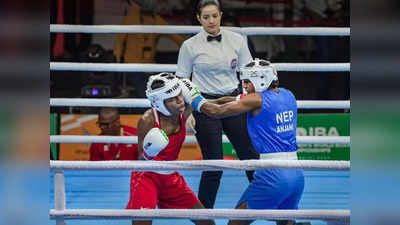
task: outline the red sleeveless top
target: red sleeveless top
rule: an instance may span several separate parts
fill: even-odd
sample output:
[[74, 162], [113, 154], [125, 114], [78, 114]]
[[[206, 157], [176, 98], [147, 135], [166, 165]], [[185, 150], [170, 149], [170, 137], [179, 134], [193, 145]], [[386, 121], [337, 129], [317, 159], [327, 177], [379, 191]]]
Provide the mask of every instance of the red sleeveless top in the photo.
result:
[[[179, 153], [184, 142], [186, 135], [185, 120], [183, 112], [180, 117], [180, 128], [179, 132], [174, 134], [168, 135], [169, 141], [168, 145], [156, 156], [154, 157], [148, 157], [153, 160], [162, 161], [170, 161], [177, 160], [178, 158]], [[154, 126], [155, 127], [162, 129], [160, 125], [159, 118], [159, 112], [153, 109], [155, 119]]]

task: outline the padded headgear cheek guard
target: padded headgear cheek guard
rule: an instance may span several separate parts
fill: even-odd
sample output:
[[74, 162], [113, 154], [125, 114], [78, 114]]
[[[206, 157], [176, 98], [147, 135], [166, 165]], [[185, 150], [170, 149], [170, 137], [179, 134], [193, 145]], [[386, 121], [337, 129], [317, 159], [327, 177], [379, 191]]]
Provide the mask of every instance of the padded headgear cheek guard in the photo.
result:
[[[151, 104], [156, 110], [160, 112], [166, 116], [170, 116], [171, 114], [165, 105], [164, 100], [178, 96], [181, 92], [181, 85], [178, 78], [174, 75], [170, 73], [161, 73], [149, 77], [149, 81], [147, 82], [147, 86], [146, 95]], [[159, 79], [163, 85], [162, 87], [154, 89], [151, 88], [152, 84]]]
[[274, 80], [278, 80], [277, 72], [275, 68], [270, 65], [270, 62], [256, 58], [257, 59], [253, 60], [243, 67], [240, 68], [240, 80], [250, 80], [254, 87], [256, 92], [261, 92], [269, 88], [269, 87]]

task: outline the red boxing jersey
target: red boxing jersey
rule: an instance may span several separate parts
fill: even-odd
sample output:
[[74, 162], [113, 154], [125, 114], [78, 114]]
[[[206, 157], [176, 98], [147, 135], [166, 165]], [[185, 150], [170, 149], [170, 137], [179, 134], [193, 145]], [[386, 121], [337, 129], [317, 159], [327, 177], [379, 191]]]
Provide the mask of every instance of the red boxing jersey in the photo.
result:
[[[130, 198], [126, 208], [129, 209], [141, 209], [146, 208], [153, 209], [157, 206], [162, 209], [165, 208], [177, 209], [186, 208], [191, 208], [200, 202], [194, 193], [187, 184], [182, 176], [177, 172], [160, 173], [162, 171], [154, 172], [148, 172], [132, 171], [131, 175], [130, 194]], [[161, 161], [169, 161], [176, 160], [183, 144], [186, 136], [185, 121], [183, 113], [180, 118], [180, 131], [175, 134], [168, 135], [169, 143], [156, 157], [145, 157], [149, 159]], [[154, 127], [160, 128], [158, 110], [155, 116], [155, 120]]]
[[[107, 143], [92, 143], [90, 149], [90, 161], [94, 161], [117, 160], [138, 160], [138, 148], [137, 144], [129, 144]], [[137, 136], [137, 132], [136, 128], [121, 125], [122, 131], [123, 136]]]
[[[169, 141], [168, 145], [156, 156], [154, 157], [150, 157], [146, 155], [146, 158], [153, 160], [162, 161], [170, 161], [177, 160], [178, 158], [179, 153], [184, 142], [186, 135], [185, 120], [183, 112], [180, 117], [180, 127], [181, 125], [179, 132], [174, 134], [168, 135]], [[159, 123], [159, 113], [160, 112], [156, 111], [157, 114], [155, 119], [154, 126], [155, 127], [162, 129]]]

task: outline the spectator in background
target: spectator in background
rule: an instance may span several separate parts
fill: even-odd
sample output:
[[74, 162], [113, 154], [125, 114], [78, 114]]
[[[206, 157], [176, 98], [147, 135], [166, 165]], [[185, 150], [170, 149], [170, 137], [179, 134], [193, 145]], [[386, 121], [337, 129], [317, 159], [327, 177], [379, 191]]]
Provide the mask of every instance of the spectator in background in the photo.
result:
[[[115, 160], [138, 160], [138, 149], [137, 144], [100, 143], [99, 143], [93, 143], [90, 147], [90, 161]], [[121, 125], [120, 120], [120, 116], [119, 112], [117, 108], [103, 108], [99, 111], [97, 124], [101, 130], [101, 135], [112, 136], [137, 136], [137, 129], [127, 126]]]
[[[227, 12], [229, 13], [224, 13], [221, 22], [222, 22], [222, 26], [233, 27], [241, 27], [241, 25], [239, 19], [231, 12]], [[253, 41], [251, 39], [248, 35], [247, 37], [247, 40], [248, 46], [250, 53], [253, 58], [256, 57], [256, 53]]]
[[[114, 54], [117, 58], [117, 62], [124, 63], [155, 63], [154, 58], [156, 53], [156, 49], [159, 39], [163, 36], [167, 37], [174, 41], [179, 46], [186, 40], [183, 36], [175, 34], [159, 34], [155, 33], [143, 34], [145, 33], [129, 34], [119, 34], [117, 37], [114, 48]], [[152, 0], [128, 0], [130, 7], [127, 12], [127, 14], [124, 18], [122, 24], [125, 25], [168, 25], [168, 23], [160, 16], [154, 12], [156, 2]], [[128, 83], [134, 86], [135, 90], [134, 97], [145, 98], [145, 87], [148, 77], [147, 73], [138, 72], [127, 76]]]

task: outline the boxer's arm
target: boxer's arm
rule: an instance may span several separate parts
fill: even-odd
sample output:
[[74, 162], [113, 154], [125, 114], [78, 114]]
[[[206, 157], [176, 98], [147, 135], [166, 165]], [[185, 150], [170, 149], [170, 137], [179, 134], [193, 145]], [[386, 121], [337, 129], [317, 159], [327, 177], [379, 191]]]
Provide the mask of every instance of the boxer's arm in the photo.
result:
[[254, 93], [248, 95], [244, 97], [239, 101], [234, 101], [226, 103], [221, 105], [215, 104], [209, 101], [203, 104], [200, 108], [201, 112], [205, 113], [211, 116], [228, 116], [240, 114], [246, 112], [248, 112], [254, 109], [261, 108], [262, 103], [262, 99], [260, 95], [258, 93]]
[[137, 124], [138, 142], [138, 160], [144, 160], [143, 149], [144, 138], [147, 133], [154, 127], [154, 119], [152, 109], [148, 110], [144, 113], [144, 114], [139, 120]]
[[227, 103], [232, 102], [236, 100], [236, 97], [232, 96], [225, 96], [217, 99], [213, 99], [213, 100], [208, 99], [208, 101], [215, 104], [220, 105]]
[[235, 101], [239, 101], [241, 99], [248, 94], [241, 94], [237, 96], [226, 96], [216, 99], [212, 100], [208, 100], [209, 102], [220, 105], [231, 102]]

